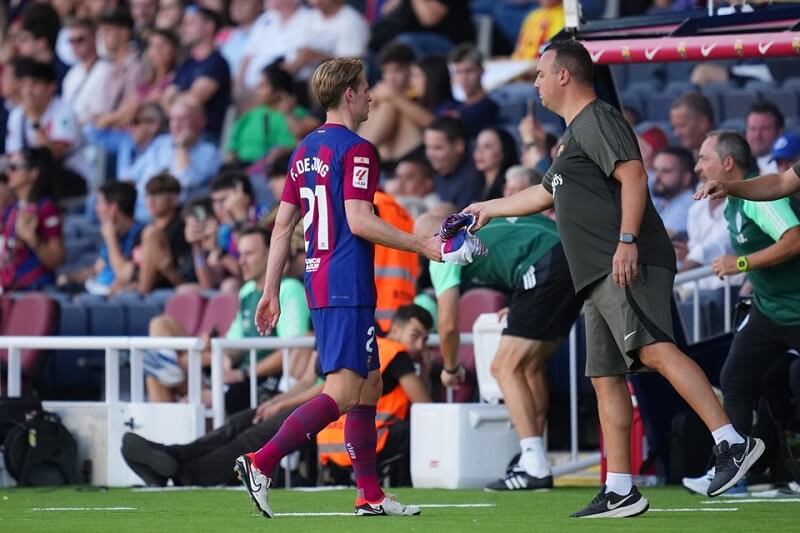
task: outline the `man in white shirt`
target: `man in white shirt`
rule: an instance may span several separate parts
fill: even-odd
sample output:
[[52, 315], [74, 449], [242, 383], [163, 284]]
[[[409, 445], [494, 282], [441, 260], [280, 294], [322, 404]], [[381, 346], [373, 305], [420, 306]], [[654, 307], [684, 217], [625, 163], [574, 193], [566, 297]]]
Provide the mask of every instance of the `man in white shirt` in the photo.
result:
[[104, 91], [111, 71], [111, 64], [99, 58], [97, 52], [94, 25], [90, 19], [82, 18], [70, 22], [67, 29], [69, 42], [78, 62], [67, 72], [63, 84], [63, 98], [77, 117], [79, 124], [83, 125], [91, 121], [94, 117], [110, 110], [105, 107]]
[[237, 84], [241, 85], [245, 91], [252, 92], [258, 84], [263, 68], [273, 62], [280, 57], [289, 58], [294, 57], [298, 50], [307, 42], [310, 22], [310, 10], [300, 5], [300, 0], [265, 0], [266, 10], [255, 22], [246, 45], [244, 54], [237, 76]]
[[262, 12], [262, 0], [232, 0], [230, 7], [230, 17], [235, 26], [222, 40], [219, 48], [220, 52], [228, 62], [231, 73], [237, 74], [250, 35], [255, 26], [255, 22]]
[[309, 25], [304, 34], [306, 40], [302, 47], [292, 56], [287, 56], [282, 68], [304, 80], [309, 80], [316, 66], [329, 59], [346, 57], [355, 58], [363, 57], [366, 53], [370, 34], [368, 25], [364, 17], [353, 7], [345, 4], [343, 0], [307, 0], [310, 7]]
[[75, 172], [85, 179], [91, 180], [93, 176], [89, 164], [78, 150], [83, 143], [80, 127], [74, 114], [66, 103], [55, 95], [56, 89], [56, 77], [54, 69], [50, 64], [29, 60], [19, 60], [15, 65], [15, 73], [21, 84], [21, 104], [11, 111], [8, 122], [6, 138], [6, 152], [11, 153], [19, 151], [27, 147], [39, 147], [48, 149], [56, 161], [64, 161], [64, 166]]
[[746, 127], [745, 136], [752, 153], [756, 157], [760, 174], [776, 173], [777, 167], [771, 157], [771, 150], [774, 143], [783, 131], [784, 125], [784, 116], [776, 105], [768, 101], [758, 101], [751, 106], [746, 118]]

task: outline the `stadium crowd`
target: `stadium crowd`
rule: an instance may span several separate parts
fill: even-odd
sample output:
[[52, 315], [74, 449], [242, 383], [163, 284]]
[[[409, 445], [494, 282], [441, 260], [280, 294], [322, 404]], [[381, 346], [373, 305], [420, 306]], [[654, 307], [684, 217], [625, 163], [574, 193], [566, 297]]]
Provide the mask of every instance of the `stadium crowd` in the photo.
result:
[[[230, 323], [201, 332], [207, 338], [257, 336], [252, 317], [263, 283], [271, 230], [292, 150], [325, 116], [308, 91], [309, 78], [318, 64], [333, 57], [363, 57], [369, 68], [371, 113], [359, 133], [376, 146], [381, 157], [381, 198], [376, 210], [382, 218], [407, 231], [426, 213], [442, 218], [476, 201], [508, 196], [539, 182], [557, 153], [563, 122], [539, 105], [530, 73], [489, 88], [481, 82], [494, 57], [535, 60], [544, 44], [564, 27], [564, 13], [561, 1], [361, 0], [199, 0], [193, 5], [180, 0], [25, 0], [6, 5], [6, 23], [0, 47], [0, 144], [5, 155], [0, 178], [0, 283], [3, 293], [43, 291], [59, 302], [159, 302], [187, 293], [239, 295]], [[701, 148], [708, 135], [718, 129], [738, 131], [746, 142], [759, 174], [784, 171], [800, 160], [800, 82], [784, 64], [765, 63], [746, 70], [737, 62], [691, 66], [624, 65], [614, 69], [625, 117], [636, 132], [654, 203], [672, 239], [680, 272], [708, 264], [734, 253], [721, 199], [692, 200], [696, 188], [707, 176]], [[226, 353], [226, 406], [230, 415], [249, 405], [246, 382], [255, 371], [265, 403], [255, 412], [235, 418], [229, 441], [249, 429], [252, 422], [285, 415], [291, 394], [283, 374], [310, 388], [316, 380], [312, 350], [297, 350], [285, 369], [280, 353], [260, 353], [253, 369], [242, 353]], [[379, 325], [390, 334], [396, 309], [415, 302], [423, 308], [401, 314], [394, 341], [406, 340], [404, 325], [415, 319], [425, 332], [439, 324], [434, 290], [426, 264], [413, 254], [376, 250]], [[311, 333], [309, 313], [300, 282], [305, 268], [303, 227], [298, 226], [281, 293], [283, 313], [275, 335], [287, 338]], [[165, 350], [146, 354], [147, 390], [150, 401], [173, 401], [185, 393], [186, 355]], [[414, 347], [385, 382], [402, 383], [415, 362], [422, 369], [424, 391], [410, 388], [413, 401], [426, 401], [441, 365]], [[707, 334], [722, 324], [723, 281], [713, 276], [701, 281], [702, 304], [718, 313], [703, 326]], [[179, 336], [196, 333], [167, 312], [150, 315], [146, 333], [152, 336]], [[184, 466], [197, 458], [185, 450], [159, 450], [172, 462], [173, 474], [151, 477], [158, 485], [170, 478], [196, 481]], [[490, 45], [479, 50], [475, 17], [488, 15], [494, 22]], [[681, 10], [697, 2], [654, 0], [649, 11]], [[745, 273], [730, 277], [737, 294], [750, 294]], [[583, 2], [586, 16], [601, 16], [605, 2]], [[622, 2], [631, 13], [644, 11], [650, 2]], [[691, 289], [678, 287], [678, 294], [688, 299]], [[212, 465], [231, 463], [230, 454]], [[128, 443], [141, 453], [142, 442]]]

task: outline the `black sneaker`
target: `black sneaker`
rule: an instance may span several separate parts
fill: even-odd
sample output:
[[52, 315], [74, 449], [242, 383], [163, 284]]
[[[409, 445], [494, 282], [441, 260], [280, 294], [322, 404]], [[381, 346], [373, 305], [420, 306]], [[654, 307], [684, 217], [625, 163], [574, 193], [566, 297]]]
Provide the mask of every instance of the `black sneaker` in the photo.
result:
[[553, 487], [553, 480], [552, 475], [541, 477], [530, 476], [524, 469], [517, 467], [511, 470], [502, 478], [496, 481], [489, 483], [485, 488], [486, 491], [504, 491], [527, 490], [548, 489]]
[[725, 492], [743, 478], [747, 472], [760, 457], [765, 449], [763, 441], [757, 438], [746, 437], [744, 442], [730, 446], [727, 441], [723, 441], [713, 449], [715, 457], [715, 475], [708, 488], [708, 495], [712, 497], [717, 496]]
[[122, 440], [121, 453], [124, 459], [131, 469], [144, 480], [148, 486], [165, 486], [167, 482], [178, 470], [178, 461], [168, 446], [150, 441], [132, 432], [126, 432]]
[[633, 486], [630, 493], [624, 496], [619, 495], [613, 492], [605, 493], [605, 485], [593, 500], [583, 509], [571, 515], [574, 518], [624, 518], [637, 516], [642, 514], [649, 509], [649, 501], [641, 495], [636, 486]]

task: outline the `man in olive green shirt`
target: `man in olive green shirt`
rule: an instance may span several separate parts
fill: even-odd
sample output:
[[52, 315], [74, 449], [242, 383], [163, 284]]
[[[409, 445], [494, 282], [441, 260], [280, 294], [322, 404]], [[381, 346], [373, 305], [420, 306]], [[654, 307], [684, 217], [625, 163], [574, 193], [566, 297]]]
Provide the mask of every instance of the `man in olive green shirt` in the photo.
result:
[[[721, 373], [721, 384], [726, 412], [739, 432], [745, 433], [751, 430], [754, 404], [760, 395], [762, 380], [767, 370], [786, 357], [787, 350], [800, 350], [800, 223], [787, 198], [772, 201], [758, 202], [731, 197], [726, 200], [724, 212], [735, 254], [715, 258], [711, 266], [715, 274], [722, 277], [745, 272], [753, 287], [753, 306], [737, 330]], [[746, 139], [734, 131], [714, 131], [709, 134], [701, 147], [696, 168], [697, 173], [726, 186], [749, 182], [756, 175], [754, 159]]]
[[493, 217], [516, 216], [539, 212], [555, 205], [559, 231], [575, 287], [586, 296], [587, 370], [597, 394], [600, 419], [606, 446], [608, 470], [604, 486], [596, 498], [572, 517], [633, 517], [646, 512], [650, 505], [633, 484], [630, 472], [630, 436], [632, 405], [624, 374], [647, 367], [660, 372], [703, 420], [715, 438], [715, 477], [708, 488], [710, 497], [721, 494], [740, 480], [763, 452], [763, 441], [739, 435], [731, 424], [702, 370], [673, 343], [670, 308], [676, 259], [668, 235], [650, 200], [645, 172], [634, 133], [617, 109], [598, 99], [593, 87], [593, 62], [588, 52], [577, 40], [554, 41], [539, 59], [535, 84], [544, 106], [563, 117], [568, 128], [556, 149], [555, 159], [542, 184], [503, 199], [475, 204], [465, 209], [478, 217], [480, 227]]
[[[507, 326], [503, 331], [498, 348], [491, 365], [491, 371], [500, 387], [513, 424], [520, 440], [520, 458], [517, 464], [501, 478], [487, 485], [486, 489], [500, 491], [531, 490], [553, 487], [553, 480], [543, 441], [543, 434], [549, 403], [545, 366], [547, 360], [580, 314], [581, 301], [575, 293], [554, 221], [540, 215], [495, 219], [479, 231], [478, 236], [489, 251], [488, 255], [478, 257], [468, 265], [431, 262], [429, 269], [437, 300], [438, 329], [444, 366], [440, 376], [443, 385], [457, 387], [464, 381], [465, 371], [458, 361], [459, 339], [459, 296], [462, 282], [475, 286], [489, 286], [511, 294], [507, 316]], [[417, 221], [415, 232], [422, 235], [431, 235], [439, 229], [444, 217], [427, 214]]]

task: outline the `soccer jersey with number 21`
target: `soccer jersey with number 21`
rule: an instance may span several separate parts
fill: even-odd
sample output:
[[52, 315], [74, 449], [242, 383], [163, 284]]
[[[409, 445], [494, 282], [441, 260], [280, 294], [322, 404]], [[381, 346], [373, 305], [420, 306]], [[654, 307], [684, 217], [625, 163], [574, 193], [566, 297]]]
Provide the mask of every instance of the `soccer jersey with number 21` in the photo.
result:
[[370, 143], [342, 125], [324, 124], [305, 138], [292, 155], [282, 200], [301, 208], [306, 250], [305, 284], [309, 308], [316, 309], [328, 307], [375, 306], [374, 261], [374, 245], [368, 241], [352, 234], [348, 225], [345, 210], [345, 200], [363, 200], [372, 203], [378, 180], [378, 155]]

